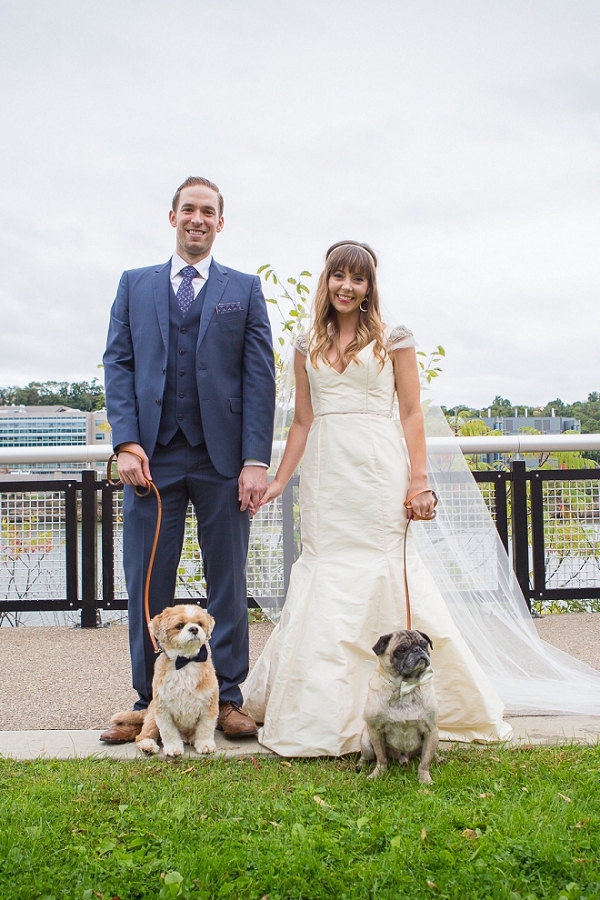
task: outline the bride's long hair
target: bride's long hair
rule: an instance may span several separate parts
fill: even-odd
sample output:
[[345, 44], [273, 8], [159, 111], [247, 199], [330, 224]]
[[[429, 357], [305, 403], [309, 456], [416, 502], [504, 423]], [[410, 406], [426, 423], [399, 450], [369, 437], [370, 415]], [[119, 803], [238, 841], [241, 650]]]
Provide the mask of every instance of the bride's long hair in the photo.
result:
[[[319, 359], [327, 360], [329, 350], [333, 348], [345, 367], [354, 360], [363, 348], [374, 341], [374, 353], [382, 365], [385, 361], [384, 328], [380, 314], [380, 306], [376, 275], [377, 257], [369, 245], [353, 241], [341, 241], [331, 246], [326, 253], [326, 265], [319, 278], [314, 303], [314, 316], [308, 339], [308, 352], [311, 363], [316, 369]], [[341, 354], [340, 350], [339, 333], [336, 312], [329, 300], [328, 281], [333, 272], [346, 269], [353, 274], [361, 274], [367, 279], [369, 287], [366, 312], [361, 309], [355, 336]]]

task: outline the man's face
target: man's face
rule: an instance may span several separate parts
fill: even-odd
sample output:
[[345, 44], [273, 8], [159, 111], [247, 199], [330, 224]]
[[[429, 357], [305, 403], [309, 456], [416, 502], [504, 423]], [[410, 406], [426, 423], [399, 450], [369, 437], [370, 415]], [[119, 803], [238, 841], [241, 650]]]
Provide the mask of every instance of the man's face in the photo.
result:
[[185, 187], [180, 193], [178, 206], [176, 211], [171, 210], [169, 214], [170, 223], [176, 230], [176, 251], [186, 262], [193, 264], [209, 255], [217, 233], [223, 229], [224, 218], [219, 216], [219, 203], [217, 193], [211, 189], [202, 185]]

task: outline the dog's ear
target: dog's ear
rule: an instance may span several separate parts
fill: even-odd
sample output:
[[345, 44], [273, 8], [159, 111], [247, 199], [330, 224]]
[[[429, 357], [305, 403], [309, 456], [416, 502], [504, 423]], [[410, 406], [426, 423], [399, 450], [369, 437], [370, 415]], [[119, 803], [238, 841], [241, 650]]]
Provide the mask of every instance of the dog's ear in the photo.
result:
[[377, 642], [372, 649], [375, 655], [379, 656], [383, 654], [387, 648], [391, 639], [393, 635], [391, 632], [390, 634], [384, 635], [379, 638]]
[[205, 611], [206, 621], [206, 628], [205, 628], [207, 639], [209, 639], [211, 635], [214, 628], [215, 622], [214, 618], [209, 614]]
[[427, 634], [423, 632], [419, 631], [417, 632], [426, 640], [429, 645], [432, 650], [433, 648], [433, 644], [431, 640]]
[[149, 630], [159, 643], [163, 643], [166, 635], [166, 632], [163, 620], [164, 612], [159, 614], [152, 618], [148, 626]]

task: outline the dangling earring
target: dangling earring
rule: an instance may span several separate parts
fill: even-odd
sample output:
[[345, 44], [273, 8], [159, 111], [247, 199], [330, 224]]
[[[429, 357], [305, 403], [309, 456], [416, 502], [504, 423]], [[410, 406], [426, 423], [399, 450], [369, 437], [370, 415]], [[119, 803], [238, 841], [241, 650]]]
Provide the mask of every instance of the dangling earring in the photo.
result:
[[359, 307], [360, 311], [364, 312], [365, 314], [368, 310], [368, 294], [363, 301], [366, 305], [364, 309], [362, 302]]

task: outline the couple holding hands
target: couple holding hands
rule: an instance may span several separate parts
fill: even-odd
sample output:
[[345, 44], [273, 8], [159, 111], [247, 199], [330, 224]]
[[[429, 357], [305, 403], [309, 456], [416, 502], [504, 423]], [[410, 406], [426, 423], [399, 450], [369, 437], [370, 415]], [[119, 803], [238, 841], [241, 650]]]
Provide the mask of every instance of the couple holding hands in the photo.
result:
[[[505, 739], [512, 730], [503, 720], [504, 703], [460, 631], [434, 579], [422, 562], [407, 528], [407, 497], [418, 518], [433, 518], [435, 496], [429, 489], [425, 435], [414, 337], [407, 328], [382, 323], [374, 253], [368, 245], [349, 240], [330, 246], [316, 291], [310, 328], [294, 347], [295, 409], [283, 457], [272, 482], [266, 482], [272, 449], [275, 385], [271, 330], [259, 279], [218, 264], [212, 257], [213, 242], [224, 225], [222, 197], [215, 183], [191, 176], [177, 189], [168, 218], [176, 233], [176, 251], [166, 264], [124, 272], [113, 304], [105, 360], [107, 409], [124, 489], [123, 556], [129, 602], [129, 639], [137, 710], [150, 703], [155, 655], [143, 615], [143, 587], [154, 535], [156, 506], [137, 496], [134, 489], [152, 479], [162, 495], [163, 519], [149, 595], [151, 617], [173, 602], [189, 499], [194, 504], [207, 587], [207, 606], [216, 623], [210, 642], [219, 688], [218, 727], [231, 739], [258, 736], [265, 746], [283, 756], [337, 756], [359, 750], [373, 645], [382, 634], [405, 627], [404, 551], [410, 585], [413, 627], [427, 633], [433, 642], [432, 659], [441, 739], [490, 741]], [[300, 491], [302, 554], [294, 566], [282, 616], [256, 666], [248, 677], [248, 626], [245, 570], [251, 513], [280, 495], [302, 459]], [[115, 725], [100, 736], [106, 743], [135, 740], [136, 727]], [[392, 414], [397, 400], [404, 440]]]

